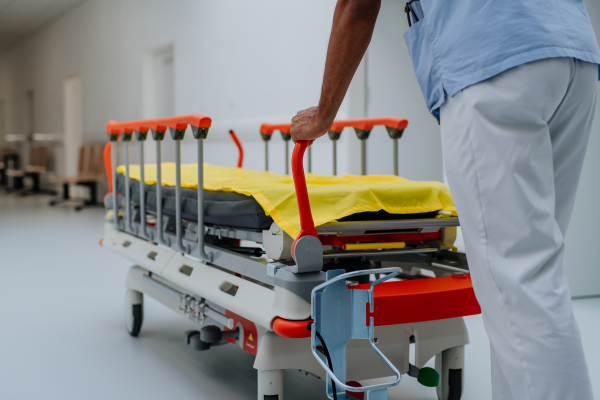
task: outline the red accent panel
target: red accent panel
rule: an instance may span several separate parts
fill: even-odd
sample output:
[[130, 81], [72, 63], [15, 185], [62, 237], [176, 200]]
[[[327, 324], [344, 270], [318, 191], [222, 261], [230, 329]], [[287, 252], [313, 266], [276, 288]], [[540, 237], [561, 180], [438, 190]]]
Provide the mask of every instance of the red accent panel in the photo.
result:
[[233, 130], [230, 130], [229, 132], [239, 151], [238, 162], [237, 166], [238, 168], [242, 168], [243, 163], [244, 153], [242, 145], [240, 141], [237, 136]]
[[276, 318], [273, 323], [273, 331], [280, 336], [288, 338], [305, 338], [310, 337], [311, 331], [307, 329], [308, 323], [312, 322], [312, 319], [298, 321], [296, 320], [288, 320], [281, 318]]
[[[244, 332], [244, 337], [239, 339], [242, 340], [243, 350], [255, 356], [257, 355], [258, 341], [258, 335], [257, 331], [256, 326], [253, 322], [242, 317], [226, 309], [226, 316], [234, 320], [234, 329], [236, 329], [237, 325], [240, 324], [242, 325]], [[233, 339], [226, 339], [232, 343], [234, 343]], [[231, 329], [225, 328], [226, 331]]]
[[155, 119], [128, 121], [123, 122], [109, 121], [106, 128], [108, 133], [114, 133], [123, 132], [130, 133], [135, 130], [143, 132], [146, 132], [150, 129], [161, 131], [163, 131], [170, 127], [174, 129], [186, 129], [188, 125], [190, 125], [201, 128], [210, 128], [212, 120], [208, 117], [198, 114]]
[[285, 124], [271, 124], [266, 123], [262, 124], [260, 129], [260, 133], [269, 135], [273, 134], [274, 131], [278, 130], [283, 133], [286, 134], [290, 134], [290, 127], [291, 125], [289, 123]]
[[[377, 285], [375, 289], [375, 314], [369, 314], [369, 306], [367, 303], [367, 325], [370, 315], [374, 317], [375, 326], [393, 325], [445, 319], [480, 314], [481, 309], [475, 297], [470, 275], [458, 277], [453, 276], [449, 277], [387, 282]], [[273, 323], [273, 329], [278, 335], [289, 338], [305, 338], [310, 336], [310, 331], [305, 328], [311, 320], [294, 321], [277, 318]], [[369, 284], [362, 284], [353, 288], [368, 289]]]
[[[367, 325], [370, 316], [374, 317], [375, 326], [392, 325], [436, 320], [480, 314], [481, 310], [474, 293], [470, 275], [458, 277], [454, 276], [448, 277], [412, 280], [387, 282], [375, 286], [375, 313], [370, 314], [367, 304]], [[360, 284], [358, 289], [368, 289], [369, 284]]]
[[99, 244], [101, 248], [103, 245], [103, 239], [102, 237], [99, 241]]
[[294, 250], [296, 242], [302, 237], [310, 235], [319, 238], [315, 227], [311, 211], [303, 165], [303, 157], [306, 150], [310, 143], [310, 141], [304, 140], [298, 140], [295, 145], [292, 157], [292, 170], [301, 223], [301, 232], [292, 245], [292, 255], [294, 258]]

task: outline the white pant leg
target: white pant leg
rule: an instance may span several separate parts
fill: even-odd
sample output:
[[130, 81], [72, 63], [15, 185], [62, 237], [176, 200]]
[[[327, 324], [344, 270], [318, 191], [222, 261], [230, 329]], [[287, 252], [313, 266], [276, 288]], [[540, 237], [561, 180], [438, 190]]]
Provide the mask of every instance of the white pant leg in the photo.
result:
[[[447, 102], [441, 109], [442, 136], [446, 173], [460, 219], [475, 292], [482, 307], [484, 322], [492, 347], [494, 399], [577, 400], [589, 400], [593, 398], [578, 328], [573, 316], [569, 289], [563, 264], [564, 238], [556, 219], [553, 150], [549, 121], [566, 102], [576, 102], [577, 95], [566, 96], [575, 79], [582, 79], [587, 85], [597, 85], [578, 70], [581, 66], [569, 59], [551, 59], [528, 64], [510, 70], [496, 77], [465, 89]], [[593, 102], [585, 106], [579, 100], [579, 105], [585, 109], [578, 116], [589, 118], [593, 108]], [[581, 167], [565, 167], [565, 174], [577, 179]], [[585, 135], [575, 135], [572, 140], [579, 141], [587, 140]]]
[[597, 66], [577, 60], [572, 61], [577, 65], [573, 72], [570, 86], [565, 97], [550, 120], [549, 125], [553, 151], [553, 161], [556, 198], [555, 217], [563, 235], [565, 238], [575, 202], [576, 193], [592, 126], [597, 93]]

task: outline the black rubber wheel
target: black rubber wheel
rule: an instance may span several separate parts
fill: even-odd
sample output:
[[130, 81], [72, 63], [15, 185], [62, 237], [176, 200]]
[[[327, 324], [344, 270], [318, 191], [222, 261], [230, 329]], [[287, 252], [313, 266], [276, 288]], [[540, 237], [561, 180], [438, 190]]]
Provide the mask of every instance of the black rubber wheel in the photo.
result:
[[462, 393], [462, 369], [449, 369], [449, 391], [448, 400], [460, 400]]
[[131, 330], [128, 329], [129, 334], [134, 337], [138, 336], [141, 330], [143, 318], [143, 309], [141, 304], [136, 304], [138, 305], [132, 305], [133, 324], [132, 325]]
[[264, 400], [279, 400], [279, 395], [264, 395]]

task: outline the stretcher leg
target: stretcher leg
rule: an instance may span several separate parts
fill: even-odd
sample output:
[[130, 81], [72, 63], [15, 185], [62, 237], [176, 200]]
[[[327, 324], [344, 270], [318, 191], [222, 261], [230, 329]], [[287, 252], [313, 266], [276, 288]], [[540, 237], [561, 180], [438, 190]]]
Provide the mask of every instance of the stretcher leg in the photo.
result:
[[258, 370], [258, 400], [283, 400], [283, 370]]

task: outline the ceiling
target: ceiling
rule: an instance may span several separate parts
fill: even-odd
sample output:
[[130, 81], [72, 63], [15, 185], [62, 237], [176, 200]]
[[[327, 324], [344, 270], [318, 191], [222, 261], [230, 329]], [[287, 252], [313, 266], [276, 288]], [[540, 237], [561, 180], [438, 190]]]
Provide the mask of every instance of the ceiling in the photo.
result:
[[78, 3], [82, 2], [82, 0], [0, 0], [0, 52], [1, 52], [20, 39], [51, 21]]

